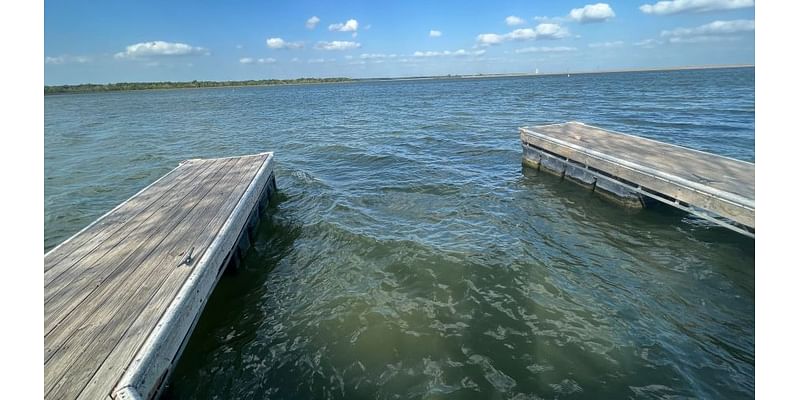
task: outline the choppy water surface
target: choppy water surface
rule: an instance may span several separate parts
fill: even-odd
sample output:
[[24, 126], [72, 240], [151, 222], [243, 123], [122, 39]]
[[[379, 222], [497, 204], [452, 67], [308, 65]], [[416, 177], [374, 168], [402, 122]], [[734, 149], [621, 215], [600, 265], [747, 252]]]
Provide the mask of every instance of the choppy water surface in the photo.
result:
[[45, 248], [52, 247], [187, 158], [228, 156], [271, 150], [276, 152], [278, 195], [242, 268], [223, 279], [212, 297], [165, 395], [169, 398], [274, 398], [664, 398], [668, 397], [735, 398], [754, 396], [754, 242], [667, 208], [628, 212], [565, 181], [522, 168], [517, 126], [575, 120], [751, 161], [754, 157], [754, 69], [741, 69], [515, 78], [444, 80], [50, 96], [45, 99]]

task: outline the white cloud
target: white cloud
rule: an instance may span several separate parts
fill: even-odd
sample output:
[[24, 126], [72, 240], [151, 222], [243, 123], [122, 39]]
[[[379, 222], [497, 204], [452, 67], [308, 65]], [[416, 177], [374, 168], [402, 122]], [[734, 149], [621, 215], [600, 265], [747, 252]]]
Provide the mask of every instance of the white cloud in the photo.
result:
[[314, 29], [320, 21], [320, 19], [316, 16], [312, 16], [307, 20], [305, 24], [306, 28], [310, 29]]
[[505, 18], [505, 21], [506, 25], [511, 26], [516, 26], [525, 24], [525, 20], [519, 17], [515, 16], [509, 16]]
[[237, 44], [235, 47], [238, 49], [242, 49], [244, 46], [240, 44]]
[[263, 64], [271, 64], [276, 62], [278, 61], [274, 58], [262, 58], [256, 59], [248, 57], [244, 57], [246, 58], [240, 58], [239, 62], [243, 64], [252, 64], [258, 62], [256, 63]]
[[414, 57], [431, 57], [454, 56], [479, 56], [484, 54], [487, 51], [483, 49], [473, 51], [469, 51], [462, 49], [454, 51], [443, 50], [445, 51], [415, 51], [413, 54]]
[[639, 7], [642, 12], [648, 14], [665, 15], [688, 12], [705, 12], [719, 10], [725, 10], [754, 7], [754, 0], [667, 0], [659, 1], [654, 4], [646, 4]]
[[[395, 58], [398, 56], [395, 54], [382, 54], [378, 53], [372, 54], [367, 53], [359, 55], [359, 58], [364, 59], [388, 59]], [[353, 58], [350, 56], [349, 56], [344, 57], [348, 59]]]
[[535, 30], [536, 34], [535, 39], [560, 39], [569, 36], [569, 33], [567, 29], [560, 26], [561, 25], [550, 23], [544, 23], [537, 25]]
[[48, 64], [61, 65], [59, 64], [77, 63], [82, 64], [91, 62], [91, 58], [84, 56], [80, 56], [63, 55], [54, 57], [49, 56], [45, 57], [45, 63]]
[[593, 43], [589, 44], [588, 47], [593, 48], [611, 48], [620, 47], [624, 45], [624, 41], [610, 41], [612, 42], [607, 42]]
[[114, 57], [119, 59], [128, 58], [135, 58], [155, 56], [175, 56], [196, 55], [200, 54], [207, 55], [211, 54], [207, 49], [200, 47], [194, 47], [190, 45], [182, 43], [176, 43], [161, 41], [152, 41], [139, 43], [127, 46], [124, 52], [115, 53]]
[[502, 35], [491, 33], [484, 34], [479, 34], [476, 39], [481, 45], [492, 45], [499, 44], [505, 41], [507, 39]]
[[296, 57], [293, 58], [289, 61], [294, 62], [300, 62], [300, 59]]
[[569, 36], [569, 31], [565, 28], [557, 24], [549, 23], [542, 23], [533, 28], [527, 28], [517, 29], [511, 32], [502, 35], [493, 33], [479, 34], [476, 38], [479, 45], [484, 46], [496, 45], [508, 41], [517, 41], [547, 39], [561, 39]]
[[755, 27], [755, 20], [730, 20], [728, 21], [714, 21], [710, 23], [693, 28], [679, 28], [672, 30], [666, 30], [661, 32], [661, 37], [681, 37], [696, 36], [719, 35], [726, 35], [754, 31]]
[[576, 51], [576, 48], [572, 47], [558, 46], [560, 47], [533, 47], [523, 48], [515, 50], [515, 53], [521, 54], [522, 53], [540, 52], [545, 53], [552, 53], [567, 52]]
[[332, 24], [328, 26], [329, 31], [348, 32], [353, 32], [357, 31], [358, 27], [358, 21], [354, 19], [351, 19], [343, 23]]
[[656, 46], [661, 44], [664, 42], [654, 39], [647, 39], [634, 43], [634, 46], [637, 46], [649, 49], [652, 48], [656, 47]]
[[612, 8], [607, 3], [598, 3], [584, 6], [585, 7], [572, 9], [569, 14], [569, 18], [574, 21], [581, 23], [599, 22], [603, 22], [616, 16]]
[[325, 50], [347, 50], [359, 48], [361, 45], [360, 43], [349, 41], [333, 41], [329, 42], [323, 41], [319, 41], [315, 46], [316, 49]]
[[303, 42], [288, 42], [281, 38], [278, 37], [274, 38], [269, 38], [265, 41], [268, 48], [275, 49], [295, 49], [304, 47]]
[[306, 62], [314, 64], [315, 63], [319, 63], [334, 62], [336, 61], [335, 58], [328, 59], [322, 58], [317, 58], [313, 59], [310, 59]]
[[677, 44], [682, 43], [708, 43], [712, 42], [733, 41], [740, 39], [739, 37], [733, 36], [691, 36], [689, 37], [672, 37], [668, 39], [669, 43], [673, 43]]
[[430, 30], [429, 35], [431, 37], [440, 37], [442, 36], [442, 32], [437, 30]]

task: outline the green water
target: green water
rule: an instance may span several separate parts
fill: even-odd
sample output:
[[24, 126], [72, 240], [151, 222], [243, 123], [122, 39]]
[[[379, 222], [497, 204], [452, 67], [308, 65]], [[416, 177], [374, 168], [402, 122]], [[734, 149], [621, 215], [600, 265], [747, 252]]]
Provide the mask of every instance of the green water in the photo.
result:
[[519, 78], [356, 83], [313, 86], [270, 87], [51, 96], [45, 98], [45, 249], [52, 247], [175, 166], [182, 159], [275, 151], [278, 194], [259, 226], [254, 245], [241, 268], [221, 279], [167, 388], [165, 398], [250, 398], [254, 399], [343, 398], [749, 398], [754, 396], [754, 241], [663, 206], [637, 213], [622, 209], [570, 183], [523, 168], [517, 126], [574, 120], [747, 160], [754, 161], [754, 70], [740, 69]]

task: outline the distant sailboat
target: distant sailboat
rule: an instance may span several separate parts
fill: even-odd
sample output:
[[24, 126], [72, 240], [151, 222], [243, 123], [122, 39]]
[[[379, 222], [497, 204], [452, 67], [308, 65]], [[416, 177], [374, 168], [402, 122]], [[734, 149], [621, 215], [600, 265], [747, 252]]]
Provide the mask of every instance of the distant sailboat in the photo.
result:
[[537, 76], [539, 74], [539, 70], [540, 69], [536, 68], [535, 73]]

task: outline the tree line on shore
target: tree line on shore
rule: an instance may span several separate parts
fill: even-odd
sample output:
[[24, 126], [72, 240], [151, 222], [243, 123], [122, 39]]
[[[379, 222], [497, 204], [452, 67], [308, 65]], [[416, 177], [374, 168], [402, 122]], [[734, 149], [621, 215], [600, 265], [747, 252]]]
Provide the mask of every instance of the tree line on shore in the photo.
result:
[[104, 84], [88, 84], [45, 86], [44, 91], [45, 95], [52, 94], [75, 93], [120, 91], [137, 90], [164, 89], [229, 87], [244, 86], [279, 85], [292, 84], [305, 84], [326, 83], [343, 82], [350, 81], [351, 78], [335, 77], [333, 78], [309, 78], [287, 79], [251, 80], [239, 81], [200, 81], [172, 82], [168, 81], [164, 82], [128, 82]]

